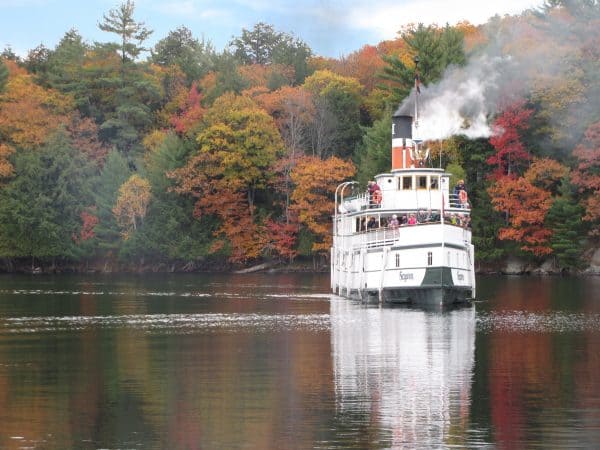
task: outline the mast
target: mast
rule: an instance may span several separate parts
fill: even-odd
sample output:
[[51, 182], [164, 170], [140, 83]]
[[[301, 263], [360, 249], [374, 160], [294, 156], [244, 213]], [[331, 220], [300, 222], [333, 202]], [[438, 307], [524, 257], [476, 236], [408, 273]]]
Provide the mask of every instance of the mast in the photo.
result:
[[418, 132], [417, 134], [419, 120], [418, 107], [418, 103], [420, 91], [420, 83], [418, 65], [420, 60], [417, 54], [413, 60], [415, 64], [415, 113], [414, 118], [415, 134], [418, 138]]

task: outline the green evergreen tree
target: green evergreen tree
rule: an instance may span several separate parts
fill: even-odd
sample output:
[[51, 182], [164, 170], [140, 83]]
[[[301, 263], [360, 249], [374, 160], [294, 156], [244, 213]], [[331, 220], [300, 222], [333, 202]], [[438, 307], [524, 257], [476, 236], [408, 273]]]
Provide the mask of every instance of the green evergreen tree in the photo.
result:
[[142, 45], [152, 32], [144, 26], [143, 22], [136, 22], [133, 17], [135, 6], [133, 0], [128, 0], [117, 9], [110, 10], [108, 14], [103, 16], [103, 22], [98, 25], [101, 30], [116, 34], [120, 37], [121, 42], [107, 45], [106, 50], [113, 48], [118, 49], [121, 57], [120, 80], [113, 74], [102, 79], [102, 84], [115, 92], [113, 99], [114, 110], [107, 114], [100, 126], [102, 138], [112, 143], [133, 163], [143, 151], [140, 136], [149, 130], [153, 122], [152, 112], [160, 106], [160, 87], [145, 74], [146, 64], [136, 64], [136, 59], [145, 49]]
[[551, 247], [556, 258], [557, 263], [560, 268], [569, 269], [578, 269], [583, 266], [583, 262], [581, 258], [585, 246], [586, 224], [581, 220], [585, 210], [574, 200], [572, 193], [572, 187], [566, 183], [561, 189], [562, 195], [556, 198], [546, 216], [546, 224], [552, 229], [553, 233], [550, 242]]
[[[446, 67], [451, 64], [463, 65], [466, 61], [463, 46], [464, 37], [460, 31], [447, 25], [441, 29], [434, 25], [425, 26], [421, 22], [418, 26], [408, 28], [401, 36], [406, 43], [411, 52], [419, 56], [419, 77], [422, 84], [427, 85], [440, 80]], [[395, 107], [409, 94], [415, 83], [415, 65], [407, 66], [396, 56], [384, 56], [383, 58], [387, 65], [379, 76], [383, 79], [392, 81], [392, 85], [381, 85], [382, 89], [391, 91], [390, 104]]]
[[48, 57], [47, 70], [48, 85], [64, 93], [68, 93], [72, 94], [79, 109], [84, 115], [89, 116], [90, 93], [86, 82], [86, 75], [83, 66], [89, 46], [84, 43], [82, 38], [75, 29], [70, 29], [62, 38], [53, 51], [51, 51]]
[[142, 45], [145, 40], [151, 35], [153, 31], [146, 28], [143, 22], [136, 22], [133, 16], [135, 8], [135, 4], [132, 0], [128, 0], [116, 9], [111, 9], [108, 13], [103, 16], [103, 21], [97, 25], [103, 31], [117, 34], [121, 40], [119, 48], [123, 65], [136, 60], [140, 53], [146, 50]]
[[354, 157], [358, 164], [358, 179], [360, 183], [364, 185], [376, 174], [391, 170], [391, 132], [392, 122], [391, 113], [383, 115], [382, 119], [375, 121], [372, 127], [367, 129], [363, 136], [362, 141], [357, 150], [357, 155]]
[[29, 52], [23, 63], [25, 68], [31, 73], [36, 75], [37, 81], [42, 85], [47, 86], [47, 73], [50, 50], [42, 44], [41, 44]]
[[209, 41], [199, 40], [193, 37], [192, 32], [187, 28], [182, 26], [171, 32], [157, 43], [152, 52], [151, 61], [156, 64], [167, 67], [173, 65], [178, 65], [186, 76], [189, 85], [191, 85], [192, 81], [199, 80], [211, 70], [214, 66], [215, 51], [212, 45]]
[[92, 203], [92, 199], [90, 181], [94, 170], [92, 164], [79, 152], [73, 149], [63, 132], [59, 132], [38, 150], [21, 149], [15, 156], [15, 175], [8, 185], [0, 191], [0, 253], [7, 257], [30, 257], [45, 260], [59, 258], [75, 260], [82, 256], [76, 240], [82, 225], [81, 212]]
[[215, 87], [207, 91], [204, 96], [204, 104], [211, 105], [218, 98], [226, 92], [233, 92], [238, 94], [248, 87], [248, 83], [240, 74], [237, 69], [239, 62], [235, 57], [226, 51], [215, 57], [215, 65], [214, 69], [217, 75]]
[[472, 221], [472, 243], [474, 244], [476, 252], [476, 261], [483, 262], [494, 262], [506, 255], [506, 246], [499, 241], [498, 234], [503, 222], [501, 214], [494, 210], [486, 190], [478, 193], [479, 203], [473, 207], [471, 215]]
[[145, 258], [164, 263], [178, 261], [184, 263], [193, 263], [209, 254], [209, 245], [213, 242], [212, 233], [216, 228], [217, 222], [212, 218], [207, 216], [199, 220], [193, 218], [194, 199], [171, 191], [175, 181], [167, 177], [167, 173], [184, 165], [194, 145], [180, 140], [175, 134], [169, 134], [161, 146], [147, 155], [147, 178], [151, 184], [152, 199], [142, 228], [122, 244], [121, 257], [128, 259]]
[[267, 64], [272, 62], [272, 56], [275, 48], [281, 43], [284, 38], [284, 34], [280, 32], [276, 32], [272, 25], [261, 22], [254, 25], [253, 30], [243, 29], [241, 36], [233, 39], [230, 44], [236, 58], [243, 64]]
[[8, 81], [9, 74], [8, 69], [2, 58], [0, 58], [0, 92], [1, 94], [4, 90]]
[[290, 35], [284, 34], [280, 43], [273, 48], [272, 57], [273, 63], [287, 65], [293, 67], [295, 76], [294, 85], [301, 85], [304, 81], [312, 72], [308, 62], [312, 55], [312, 50], [306, 43], [301, 40]]
[[104, 256], [116, 255], [121, 242], [120, 230], [116, 221], [112, 210], [116, 203], [119, 188], [132, 174], [127, 161], [117, 150], [113, 149], [108, 155], [105, 164], [101, 173], [94, 181], [94, 193], [97, 216], [99, 221], [95, 229], [96, 238], [100, 252]]
[[254, 25], [252, 30], [243, 29], [241, 36], [234, 38], [230, 43], [230, 48], [237, 60], [243, 64], [281, 64], [294, 67], [295, 73], [295, 84], [302, 84], [304, 80], [309, 74], [308, 60], [312, 55], [312, 51], [308, 45], [300, 39], [288, 33], [275, 31], [272, 25], [261, 22]]

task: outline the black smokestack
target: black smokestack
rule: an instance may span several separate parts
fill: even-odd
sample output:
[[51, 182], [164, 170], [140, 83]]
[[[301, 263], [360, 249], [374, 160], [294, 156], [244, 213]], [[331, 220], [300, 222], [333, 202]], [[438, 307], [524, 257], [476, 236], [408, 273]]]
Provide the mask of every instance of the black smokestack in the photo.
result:
[[392, 139], [412, 139], [412, 116], [408, 115], [399, 114], [396, 112], [392, 119]]

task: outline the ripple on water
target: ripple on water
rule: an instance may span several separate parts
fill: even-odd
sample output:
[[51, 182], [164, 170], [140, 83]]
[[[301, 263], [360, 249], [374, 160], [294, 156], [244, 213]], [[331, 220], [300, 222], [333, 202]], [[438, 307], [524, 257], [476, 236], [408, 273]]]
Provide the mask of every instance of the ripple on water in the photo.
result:
[[285, 299], [318, 300], [329, 299], [332, 294], [312, 294], [291, 292], [274, 294], [267, 294], [260, 292], [233, 292], [223, 291], [210, 293], [193, 291], [145, 291], [141, 290], [125, 292], [126, 291], [104, 291], [100, 290], [90, 291], [79, 290], [27, 289], [14, 289], [12, 290], [0, 290], [0, 295], [4, 294], [33, 296], [40, 295], [45, 295], [78, 296], [82, 295], [89, 296], [101, 296], [105, 295], [110, 296], [169, 297], [194, 297], [199, 298], [203, 297], [226, 298], [251, 298], [276, 299], [280, 298]]
[[539, 312], [515, 311], [497, 311], [499, 312], [482, 313], [478, 313], [476, 318], [477, 330], [483, 332], [499, 331], [514, 332], [550, 332], [554, 333], [596, 331], [600, 331], [600, 314], [578, 313], [563, 312], [559, 311]]
[[110, 316], [65, 316], [43, 317], [21, 317], [7, 318], [0, 321], [0, 333], [31, 333], [65, 331], [74, 331], [92, 328], [129, 328], [149, 332], [166, 332], [187, 333], [213, 331], [227, 331], [232, 332], [250, 330], [254, 332], [302, 330], [321, 331], [328, 331], [330, 327], [329, 314], [229, 314], [216, 313], [212, 314], [145, 314]]

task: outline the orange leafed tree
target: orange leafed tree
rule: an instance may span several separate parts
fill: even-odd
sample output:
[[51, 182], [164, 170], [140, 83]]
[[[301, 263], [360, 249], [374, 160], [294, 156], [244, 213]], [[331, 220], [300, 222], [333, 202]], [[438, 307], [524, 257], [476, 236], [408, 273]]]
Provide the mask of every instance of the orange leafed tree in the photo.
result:
[[550, 230], [544, 227], [544, 222], [546, 215], [552, 204], [551, 193], [535, 186], [524, 177], [515, 178], [508, 176], [504, 176], [496, 181], [488, 190], [493, 207], [498, 211], [506, 212], [508, 217], [508, 226], [499, 230], [499, 238], [503, 240], [511, 240], [522, 244], [521, 249], [532, 253], [537, 256], [549, 254], [553, 251], [549, 245], [549, 240], [552, 234]]
[[267, 87], [271, 78], [275, 76], [279, 76], [286, 80], [289, 85], [293, 82], [295, 75], [293, 67], [280, 64], [270, 64], [268, 65], [256, 64], [250, 65], [243, 65], [238, 68], [238, 70], [241, 76], [248, 81], [248, 84], [252, 87]]
[[48, 137], [62, 125], [69, 123], [74, 104], [70, 98], [50, 89], [46, 89], [35, 84], [31, 75], [11, 61], [4, 61], [9, 71], [8, 81], [4, 90], [0, 95], [0, 137], [3, 141], [0, 145], [0, 176], [7, 176], [11, 174], [13, 169], [7, 158], [17, 147], [38, 147], [43, 144]]
[[2, 178], [10, 177], [13, 173], [13, 167], [8, 158], [13, 152], [14, 154], [14, 149], [10, 146], [4, 143], [0, 143], [0, 182]]
[[291, 199], [292, 203], [291, 208], [298, 213], [299, 222], [307, 228], [314, 235], [315, 239], [312, 250], [317, 253], [327, 253], [332, 244], [331, 231], [331, 217], [334, 206], [334, 195], [336, 187], [342, 182], [355, 175], [355, 168], [353, 163], [334, 157], [324, 160], [311, 156], [306, 156], [299, 159], [291, 174], [291, 178], [295, 186]]
[[524, 173], [524, 178], [533, 185], [550, 192], [554, 195], [557, 195], [559, 187], [563, 179], [569, 175], [569, 169], [555, 160], [550, 158], [535, 158], [528, 170]]

